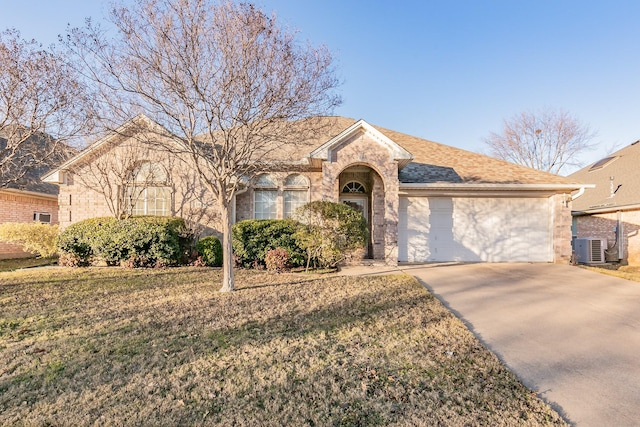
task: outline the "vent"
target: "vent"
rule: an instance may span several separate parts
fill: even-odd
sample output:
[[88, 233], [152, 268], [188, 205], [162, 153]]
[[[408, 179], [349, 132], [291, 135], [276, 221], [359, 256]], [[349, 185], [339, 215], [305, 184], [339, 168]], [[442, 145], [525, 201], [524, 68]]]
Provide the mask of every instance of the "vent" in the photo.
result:
[[607, 247], [607, 239], [585, 238], [578, 239], [575, 239], [574, 248], [578, 263], [591, 264], [605, 263], [605, 256], [604, 252]]

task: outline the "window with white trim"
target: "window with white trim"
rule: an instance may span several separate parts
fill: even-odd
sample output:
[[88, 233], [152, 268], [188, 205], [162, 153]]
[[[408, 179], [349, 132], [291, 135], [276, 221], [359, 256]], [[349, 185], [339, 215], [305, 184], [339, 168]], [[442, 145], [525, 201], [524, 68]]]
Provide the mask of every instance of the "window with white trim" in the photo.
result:
[[254, 184], [254, 219], [277, 219], [277, 198], [278, 194], [277, 189], [277, 185], [274, 179], [269, 174], [263, 174], [257, 178]]
[[51, 224], [51, 214], [46, 212], [34, 212], [33, 217], [33, 221], [44, 223]]
[[172, 194], [171, 187], [167, 185], [168, 181], [167, 174], [163, 167], [158, 164], [150, 162], [144, 162], [139, 164], [134, 173], [133, 181], [127, 189], [127, 195], [128, 199], [131, 204], [131, 211], [132, 215], [146, 215], [167, 216], [171, 215], [171, 204]]
[[301, 175], [296, 174], [288, 176], [285, 182], [285, 188], [283, 193], [284, 203], [284, 207], [283, 214], [284, 218], [289, 218], [294, 213], [296, 209], [306, 204], [309, 200], [309, 184], [307, 178]]

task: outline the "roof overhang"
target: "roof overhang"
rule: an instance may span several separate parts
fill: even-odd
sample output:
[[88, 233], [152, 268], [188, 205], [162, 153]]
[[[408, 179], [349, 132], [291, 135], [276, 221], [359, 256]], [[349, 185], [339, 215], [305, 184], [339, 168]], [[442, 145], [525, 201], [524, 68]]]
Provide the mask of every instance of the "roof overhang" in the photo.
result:
[[320, 168], [323, 161], [330, 161], [333, 151], [340, 147], [343, 142], [359, 132], [363, 132], [367, 134], [390, 152], [392, 158], [398, 162], [398, 166], [400, 170], [413, 160], [413, 155], [405, 149], [369, 124], [365, 121], [360, 119], [339, 134], [311, 152], [309, 157], [312, 167], [316, 168]]
[[97, 151], [103, 146], [114, 140], [116, 138], [126, 134], [133, 126], [145, 126], [151, 129], [164, 129], [143, 114], [140, 114], [135, 117], [111, 132], [107, 135], [101, 138], [79, 153], [55, 169], [51, 170], [41, 177], [42, 182], [56, 184], [60, 184], [64, 182], [65, 171]]
[[56, 201], [58, 200], [58, 195], [54, 195], [45, 193], [31, 191], [23, 190], [8, 188], [0, 188], [0, 193], [7, 193], [31, 197]]
[[506, 183], [399, 183], [399, 194], [406, 196], [439, 196], [462, 197], [547, 197], [556, 194], [567, 194], [586, 186], [583, 184], [528, 184]]
[[576, 210], [572, 211], [572, 216], [582, 216], [595, 214], [616, 212], [621, 211], [636, 210], [640, 210], [640, 204], [631, 204], [627, 205], [617, 205], [603, 206], [598, 208], [594, 208], [582, 210]]

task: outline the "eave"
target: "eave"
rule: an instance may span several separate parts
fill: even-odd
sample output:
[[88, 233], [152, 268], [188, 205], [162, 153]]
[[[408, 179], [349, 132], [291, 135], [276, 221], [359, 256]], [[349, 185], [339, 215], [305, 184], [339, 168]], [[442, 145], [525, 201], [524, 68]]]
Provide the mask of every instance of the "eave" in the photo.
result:
[[313, 168], [321, 168], [324, 161], [330, 161], [333, 151], [339, 147], [346, 140], [358, 132], [364, 132], [370, 136], [383, 147], [389, 150], [393, 159], [398, 162], [399, 171], [413, 160], [413, 155], [405, 149], [369, 124], [365, 121], [360, 119], [337, 135], [314, 150], [310, 153], [309, 158], [310, 163]]
[[495, 197], [499, 196], [514, 197], [524, 196], [525, 197], [547, 197], [556, 194], [566, 194], [580, 189], [585, 184], [528, 184], [506, 183], [399, 183], [399, 194], [406, 196], [437, 196], [460, 197]]

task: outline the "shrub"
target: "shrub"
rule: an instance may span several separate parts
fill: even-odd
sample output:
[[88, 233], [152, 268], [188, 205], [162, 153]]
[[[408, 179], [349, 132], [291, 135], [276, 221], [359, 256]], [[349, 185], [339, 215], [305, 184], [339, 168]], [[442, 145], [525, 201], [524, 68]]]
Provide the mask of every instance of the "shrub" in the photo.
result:
[[57, 242], [59, 231], [58, 225], [52, 225], [36, 222], [28, 223], [6, 223], [0, 224], [0, 241], [10, 243], [21, 245], [24, 251], [38, 255], [40, 257], [49, 257], [54, 256], [57, 252]]
[[293, 217], [303, 224], [294, 235], [299, 246], [305, 249], [307, 254], [307, 268], [313, 261], [321, 267], [334, 267], [346, 258], [350, 253], [363, 248], [368, 238], [368, 230], [366, 220], [359, 212], [344, 204], [324, 201], [313, 201], [297, 209]]
[[222, 246], [219, 239], [213, 236], [209, 236], [201, 239], [196, 243], [195, 248], [205, 266], [218, 267], [222, 266], [223, 253]]
[[113, 218], [93, 218], [73, 224], [65, 229], [60, 236], [58, 245], [61, 252], [74, 255], [80, 265], [85, 265], [93, 261], [103, 261], [110, 265], [121, 265], [134, 267], [147, 266], [158, 266], [182, 264], [186, 262], [187, 257], [192, 238], [183, 219], [175, 217], [140, 216], [120, 220]]
[[303, 266], [306, 259], [306, 253], [297, 243], [293, 236], [300, 224], [292, 220], [244, 220], [235, 224], [232, 229], [234, 254], [239, 265], [252, 268], [265, 266], [265, 257], [267, 252], [278, 247], [286, 249], [290, 257], [289, 262], [291, 266]]
[[287, 269], [289, 265], [289, 254], [287, 250], [283, 248], [279, 247], [268, 251], [265, 256], [265, 261], [266, 267], [268, 271], [277, 272], [279, 273]]

